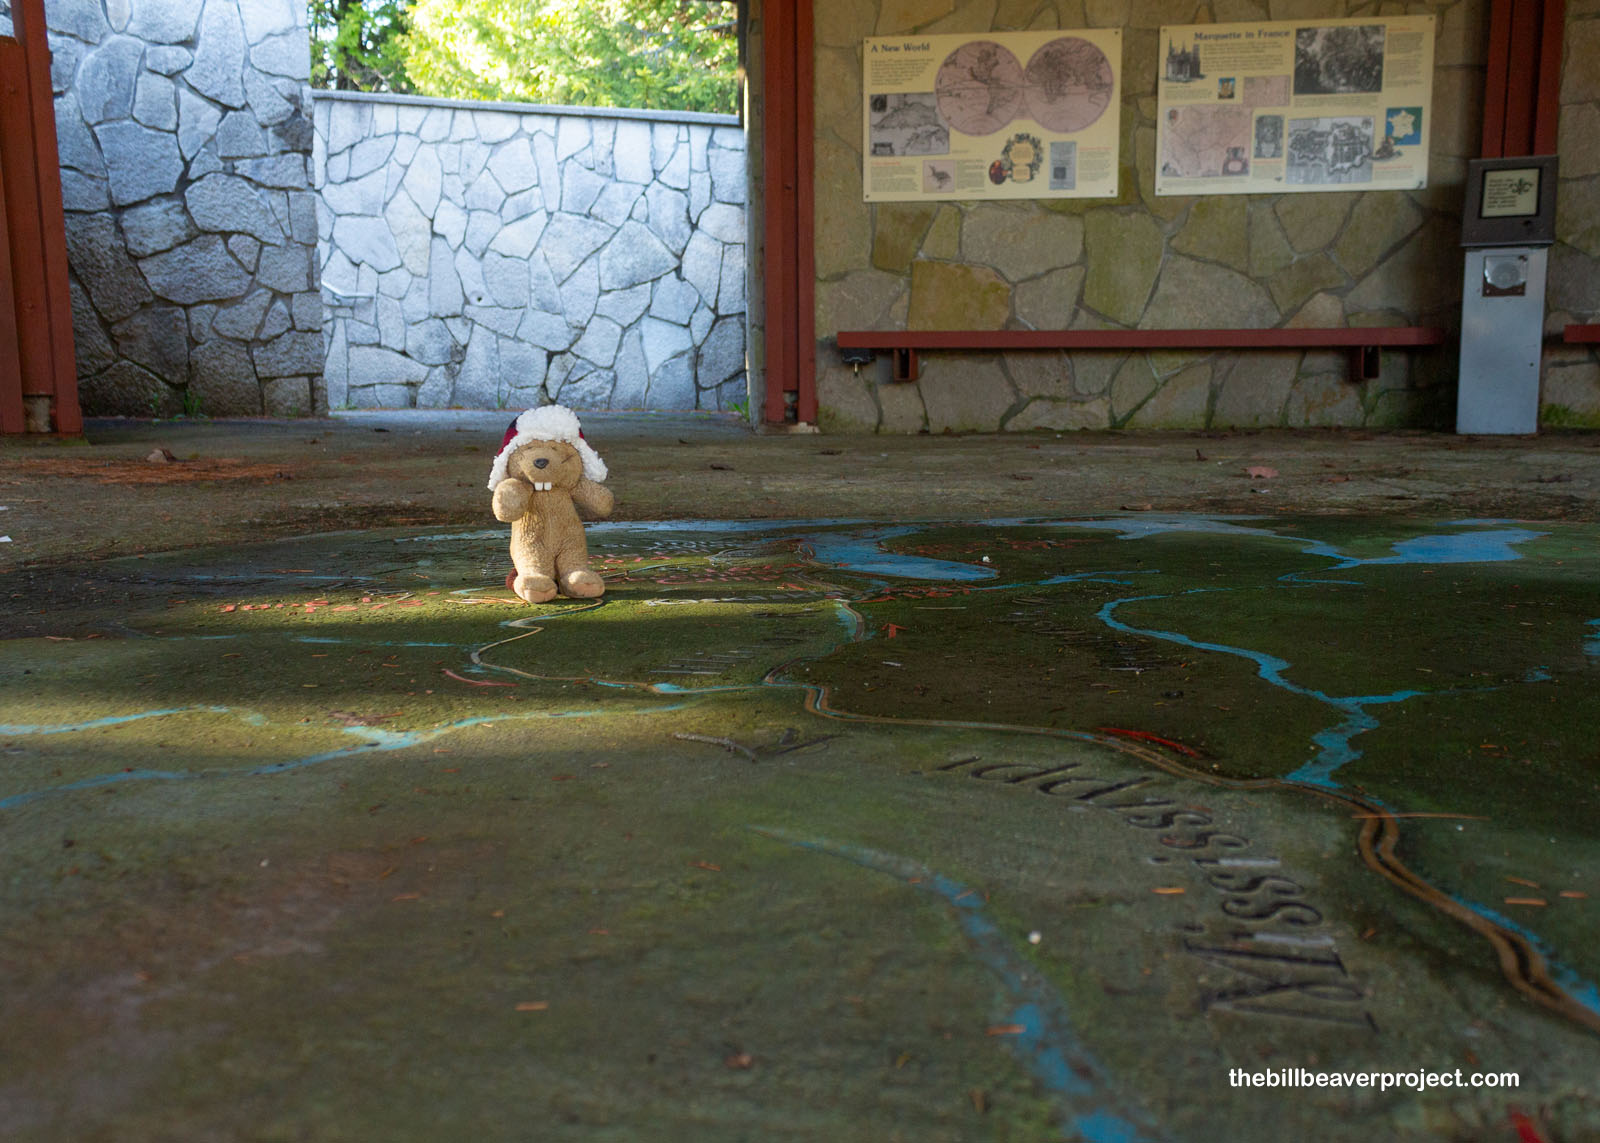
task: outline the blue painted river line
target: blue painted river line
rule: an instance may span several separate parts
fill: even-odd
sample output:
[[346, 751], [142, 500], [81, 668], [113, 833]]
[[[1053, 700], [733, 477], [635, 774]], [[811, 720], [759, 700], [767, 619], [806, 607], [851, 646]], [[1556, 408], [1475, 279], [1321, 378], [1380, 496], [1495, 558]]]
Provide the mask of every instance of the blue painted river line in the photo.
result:
[[[1289, 775], [1286, 780], [1333, 789], [1340, 788], [1334, 777], [1338, 769], [1362, 755], [1350, 743], [1355, 736], [1379, 726], [1378, 720], [1366, 711], [1365, 707], [1399, 703], [1431, 692], [1408, 689], [1382, 695], [1336, 696], [1291, 682], [1285, 675], [1293, 666], [1287, 661], [1264, 652], [1194, 639], [1180, 633], [1137, 627], [1117, 619], [1114, 612], [1125, 604], [1171, 598], [1168, 594], [1123, 597], [1109, 602], [1099, 609], [1095, 616], [1114, 630], [1157, 639], [1196, 649], [1230, 654], [1256, 663], [1259, 677], [1275, 687], [1328, 705], [1345, 715], [1344, 722], [1313, 735], [1313, 742], [1320, 750], [1315, 758]], [[1179, 593], [1189, 595], [1234, 589], [1201, 588]]]
[[758, 834], [806, 850], [827, 854], [893, 877], [914, 888], [940, 898], [950, 910], [981, 963], [996, 977], [1013, 1007], [1004, 1020], [1020, 1030], [1001, 1038], [1043, 1085], [1071, 1109], [1061, 1127], [1067, 1137], [1094, 1143], [1140, 1143], [1153, 1137], [1135, 1120], [1144, 1118], [1114, 1104], [1108, 1071], [1079, 1041], [1063, 999], [986, 914], [983, 894], [909, 859], [877, 850], [794, 834], [779, 828], [751, 827]]

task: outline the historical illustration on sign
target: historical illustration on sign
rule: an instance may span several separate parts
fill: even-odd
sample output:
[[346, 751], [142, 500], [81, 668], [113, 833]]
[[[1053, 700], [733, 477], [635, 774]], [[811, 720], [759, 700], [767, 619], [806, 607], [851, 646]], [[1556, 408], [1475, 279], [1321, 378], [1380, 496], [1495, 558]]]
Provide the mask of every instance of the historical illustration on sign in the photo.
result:
[[1295, 36], [1294, 95], [1340, 95], [1373, 94], [1382, 90], [1385, 37], [1385, 27], [1381, 24], [1364, 24], [1356, 26], [1297, 27]]
[[1074, 197], [1113, 197], [1117, 194], [1120, 80], [1120, 29], [1059, 32], [871, 38], [864, 42], [865, 142], [864, 198], [868, 201]]
[[1326, 191], [1350, 188], [1415, 189], [1426, 186], [1434, 16], [1162, 27], [1161, 32], [1156, 191], [1160, 195]]

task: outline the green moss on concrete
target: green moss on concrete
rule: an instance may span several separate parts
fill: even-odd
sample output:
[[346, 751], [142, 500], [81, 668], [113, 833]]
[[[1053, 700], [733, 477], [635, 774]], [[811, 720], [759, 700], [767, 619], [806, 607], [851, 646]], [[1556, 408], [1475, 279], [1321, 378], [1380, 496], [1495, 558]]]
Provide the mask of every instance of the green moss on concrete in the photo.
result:
[[1545, 426], [1556, 428], [1600, 428], [1600, 412], [1579, 412], [1563, 405], [1545, 404], [1540, 407], [1540, 423]]

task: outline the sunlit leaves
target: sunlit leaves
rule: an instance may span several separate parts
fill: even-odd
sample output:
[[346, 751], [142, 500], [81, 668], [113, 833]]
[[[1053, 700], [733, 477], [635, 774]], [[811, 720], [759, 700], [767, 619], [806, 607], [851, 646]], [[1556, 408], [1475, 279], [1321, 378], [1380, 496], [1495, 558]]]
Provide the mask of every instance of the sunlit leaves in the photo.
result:
[[418, 91], [439, 96], [564, 104], [734, 112], [738, 94], [736, 4], [729, 0], [411, 0], [408, 30], [403, 37], [405, 70]]

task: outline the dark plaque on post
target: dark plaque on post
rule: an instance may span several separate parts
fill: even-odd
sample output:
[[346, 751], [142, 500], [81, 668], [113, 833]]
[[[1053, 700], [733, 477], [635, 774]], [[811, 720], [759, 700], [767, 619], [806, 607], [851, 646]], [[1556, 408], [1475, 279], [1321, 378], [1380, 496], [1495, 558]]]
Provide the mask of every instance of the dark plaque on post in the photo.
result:
[[1549, 245], [1555, 241], [1555, 220], [1557, 156], [1551, 155], [1470, 160], [1463, 216], [1462, 246], [1469, 247], [1526, 246]]

